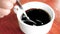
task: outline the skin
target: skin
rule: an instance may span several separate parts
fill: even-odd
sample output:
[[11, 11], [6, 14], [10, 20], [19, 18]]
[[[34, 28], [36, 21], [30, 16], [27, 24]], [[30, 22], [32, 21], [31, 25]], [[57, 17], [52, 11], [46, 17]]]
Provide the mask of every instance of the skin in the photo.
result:
[[[23, 4], [30, 1], [40, 1], [47, 3], [50, 5], [51, 4], [51, 5], [54, 8], [55, 14], [56, 15], [55, 20], [54, 22], [53, 25], [50, 31], [49, 32], [48, 34], [60, 34], [60, 0], [21, 0], [22, 1], [21, 3]], [[25, 34], [23, 33], [19, 30], [19, 25], [18, 25], [18, 22], [17, 19], [15, 18], [14, 17], [17, 17], [12, 14], [12, 18], [10, 19], [8, 17], [5, 19], [0, 20], [0, 34], [11, 34], [12, 32], [13, 34]], [[1, 2], [2, 0], [0, 0], [0, 5], [1, 5]], [[4, 12], [1, 10], [0, 12]], [[7, 15], [10, 14], [8, 13]], [[8, 30], [7, 28], [9, 28]], [[55, 3], [53, 4], [53, 3]], [[18, 28], [16, 29], [16, 28]], [[3, 4], [4, 5], [4, 4]], [[55, 5], [54, 4], [55, 4]], [[0, 7], [1, 8], [1, 7]], [[7, 12], [7, 11], [6, 11]], [[5, 12], [4, 13], [5, 13]], [[1, 14], [1, 13], [0, 13]], [[6, 16], [6, 15], [5, 15]], [[9, 17], [10, 17], [10, 16]], [[14, 17], [13, 16], [14, 16]], [[17, 32], [16, 32], [17, 31]]]
[[3, 17], [8, 15], [10, 12], [10, 11], [13, 7], [13, 6], [16, 2], [16, 0], [0, 0], [0, 18], [4, 18]]

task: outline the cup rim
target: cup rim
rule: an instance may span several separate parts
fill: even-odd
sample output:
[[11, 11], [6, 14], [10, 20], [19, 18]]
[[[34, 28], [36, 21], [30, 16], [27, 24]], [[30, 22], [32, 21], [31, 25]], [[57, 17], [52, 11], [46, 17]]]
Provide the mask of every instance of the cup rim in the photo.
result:
[[[45, 3], [41, 2], [32, 1], [34, 2], [29, 2], [22, 5], [23, 6], [28, 4], [29, 3], [41, 3], [46, 5], [51, 9], [53, 14], [53, 18], [51, 19], [49, 23], [50, 23], [51, 22], [54, 20], [55, 16], [54, 9], [53, 11], [52, 7]], [[25, 24], [21, 19], [19, 16], [20, 15], [17, 15], [18, 17], [19, 22], [27, 26], [31, 26], [32, 25]], [[45, 25], [49, 24], [48, 23], [46, 24]], [[43, 24], [42, 26], [44, 26]]]

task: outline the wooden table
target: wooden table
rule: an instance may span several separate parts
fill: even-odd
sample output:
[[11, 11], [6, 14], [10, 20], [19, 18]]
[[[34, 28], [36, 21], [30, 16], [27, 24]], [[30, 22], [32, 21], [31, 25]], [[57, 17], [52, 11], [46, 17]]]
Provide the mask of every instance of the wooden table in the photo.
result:
[[[0, 34], [24, 34], [20, 29], [18, 23], [18, 21], [16, 15], [12, 9], [11, 12], [8, 16], [3, 17], [5, 18], [0, 18]], [[55, 13], [55, 19], [53, 25], [51, 29], [47, 34], [60, 34], [60, 11], [59, 13], [60, 10], [56, 9], [57, 1], [59, 0], [23, 0], [19, 1], [23, 4], [24, 4], [28, 2], [35, 1], [43, 2], [48, 4], [54, 9]]]

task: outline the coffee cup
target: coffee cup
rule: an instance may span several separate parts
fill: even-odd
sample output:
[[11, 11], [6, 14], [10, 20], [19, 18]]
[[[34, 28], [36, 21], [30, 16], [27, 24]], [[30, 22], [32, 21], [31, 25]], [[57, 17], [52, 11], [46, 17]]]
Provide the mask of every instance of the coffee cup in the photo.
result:
[[[22, 5], [23, 9], [20, 9], [18, 5], [14, 7], [14, 10], [17, 16], [17, 18], [19, 22], [19, 26], [20, 28], [25, 34], [47, 34], [50, 30], [52, 26], [55, 17], [55, 14], [54, 11], [51, 6], [48, 5], [48, 4], [42, 2], [29, 2]], [[34, 9], [42, 9], [42, 10], [45, 10], [50, 15], [50, 21], [48, 23], [42, 25], [40, 24], [40, 26], [36, 26], [36, 25], [31, 25], [24, 23], [24, 21], [22, 20], [23, 11], [26, 11], [29, 10], [29, 9], [34, 8]], [[47, 19], [47, 18], [44, 18]], [[17, 10], [17, 9], [19, 9]], [[34, 16], [34, 15], [33, 15]], [[46, 17], [46, 16], [45, 16]], [[34, 17], [33, 17], [34, 18]], [[47, 21], [47, 20], [46, 21]]]

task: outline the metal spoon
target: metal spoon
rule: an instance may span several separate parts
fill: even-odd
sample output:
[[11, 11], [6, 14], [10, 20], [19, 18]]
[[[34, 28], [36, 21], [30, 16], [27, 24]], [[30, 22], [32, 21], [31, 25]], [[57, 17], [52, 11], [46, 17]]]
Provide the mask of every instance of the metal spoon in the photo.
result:
[[[30, 19], [27, 15], [25, 11], [23, 11], [23, 12], [28, 20], [34, 23], [35, 25], [36, 23]], [[22, 7], [20, 2], [19, 4], [19, 0], [17, 0], [16, 4], [17, 3], [19, 7], [19, 8], [23, 9], [23, 7]]]

